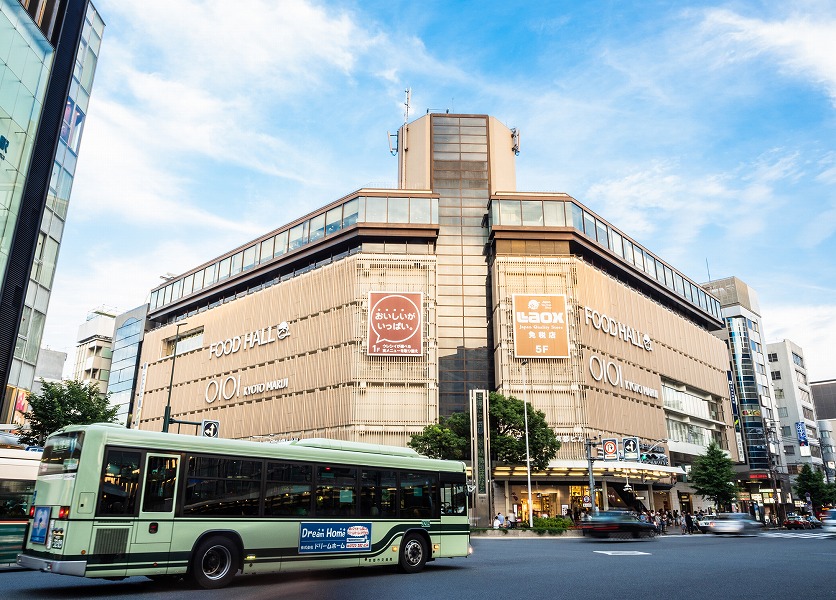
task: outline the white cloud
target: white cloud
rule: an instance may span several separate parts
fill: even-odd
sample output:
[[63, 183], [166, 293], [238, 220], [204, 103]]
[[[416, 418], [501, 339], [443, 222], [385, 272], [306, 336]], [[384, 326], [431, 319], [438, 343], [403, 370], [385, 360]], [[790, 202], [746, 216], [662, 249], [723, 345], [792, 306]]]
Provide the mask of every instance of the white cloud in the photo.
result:
[[809, 381], [833, 378], [833, 344], [836, 339], [836, 305], [828, 304], [817, 305], [793, 304], [786, 305], [762, 306], [762, 312], [769, 342], [784, 339], [788, 339], [799, 345], [803, 350]]

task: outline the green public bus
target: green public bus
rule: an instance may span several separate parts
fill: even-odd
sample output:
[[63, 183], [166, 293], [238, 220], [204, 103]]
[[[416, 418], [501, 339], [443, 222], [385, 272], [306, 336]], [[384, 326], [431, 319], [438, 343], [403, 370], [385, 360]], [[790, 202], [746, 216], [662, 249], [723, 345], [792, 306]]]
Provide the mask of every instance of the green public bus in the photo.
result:
[[17, 561], [20, 566], [52, 573], [111, 579], [142, 575], [158, 581], [186, 577], [205, 588], [223, 588], [238, 572], [243, 574], [359, 566], [398, 565], [403, 572], [417, 572], [435, 558], [468, 556], [470, 549], [465, 465], [460, 462], [429, 459], [406, 448], [318, 439], [265, 443], [133, 430], [109, 424], [65, 427], [48, 437], [39, 468], [24, 550]]

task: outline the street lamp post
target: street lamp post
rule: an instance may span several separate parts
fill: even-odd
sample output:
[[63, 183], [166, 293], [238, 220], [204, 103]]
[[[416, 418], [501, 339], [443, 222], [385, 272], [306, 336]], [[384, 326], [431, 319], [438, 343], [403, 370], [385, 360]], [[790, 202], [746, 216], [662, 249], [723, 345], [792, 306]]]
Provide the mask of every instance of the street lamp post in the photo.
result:
[[171, 417], [171, 407], [170, 407], [174, 373], [175, 364], [177, 352], [177, 345], [179, 341], [179, 331], [180, 327], [187, 324], [186, 322], [181, 322], [176, 325], [175, 341], [174, 342], [170, 380], [168, 390], [167, 402], [164, 413], [162, 431], [167, 433], [169, 430], [169, 425], [172, 420]]
[[592, 512], [597, 514], [598, 510], [597, 506], [595, 490], [595, 484], [593, 470], [593, 463], [595, 459], [592, 456], [591, 448], [597, 444], [598, 436], [591, 438], [585, 438], [584, 443], [585, 444], [586, 456], [588, 464], [588, 474], [590, 494], [590, 499], [592, 506]]
[[527, 389], [526, 372], [527, 360], [521, 362], [524, 411], [525, 439], [526, 449], [527, 481], [528, 503], [528, 523], [530, 528], [534, 528], [533, 519], [533, 501], [531, 483], [531, 463], [529, 447], [529, 432], [527, 412]]

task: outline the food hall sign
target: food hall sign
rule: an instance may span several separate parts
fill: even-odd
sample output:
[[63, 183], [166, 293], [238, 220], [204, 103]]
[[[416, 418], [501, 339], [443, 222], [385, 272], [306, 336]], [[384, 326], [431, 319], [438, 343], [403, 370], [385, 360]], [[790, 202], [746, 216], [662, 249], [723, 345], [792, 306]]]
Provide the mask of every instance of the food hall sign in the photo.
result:
[[628, 326], [607, 315], [599, 313], [598, 311], [589, 307], [584, 307], [586, 325], [591, 325], [596, 329], [602, 332], [618, 338], [639, 348], [649, 351], [653, 351], [652, 342], [650, 336]]
[[248, 332], [242, 335], [235, 336], [222, 341], [212, 343], [209, 347], [209, 359], [216, 358], [227, 355], [236, 353], [241, 350], [249, 350], [256, 346], [262, 346], [276, 341], [285, 339], [290, 335], [289, 330], [289, 325], [285, 320], [279, 324]]

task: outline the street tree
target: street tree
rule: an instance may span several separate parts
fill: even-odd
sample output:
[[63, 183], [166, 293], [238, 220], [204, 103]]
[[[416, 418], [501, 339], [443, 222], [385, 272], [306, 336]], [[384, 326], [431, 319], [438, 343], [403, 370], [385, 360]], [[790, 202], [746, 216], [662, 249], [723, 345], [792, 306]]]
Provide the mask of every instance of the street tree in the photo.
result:
[[822, 472], [811, 468], [810, 464], [804, 464], [800, 470], [793, 488], [798, 499], [806, 499], [806, 494], [810, 493], [810, 499], [816, 512], [820, 510], [823, 505], [828, 504], [836, 499], [832, 498], [833, 487], [826, 483]]
[[115, 421], [118, 409], [109, 405], [109, 394], [100, 394], [97, 383], [86, 383], [70, 380], [52, 383], [41, 380], [42, 390], [40, 394], [29, 394], [28, 399], [30, 408], [24, 415], [30, 426], [20, 436], [21, 443], [42, 446], [49, 434], [68, 425]]
[[716, 442], [712, 441], [706, 449], [705, 454], [697, 457], [692, 464], [689, 482], [698, 495], [708, 498], [714, 502], [715, 508], [719, 511], [723, 505], [731, 504], [738, 490], [735, 483], [736, 477], [732, 462]]
[[[489, 429], [492, 460], [516, 464], [525, 463], [526, 454], [525, 441], [525, 423], [523, 403], [516, 398], [491, 392], [489, 403]], [[457, 460], [470, 459], [470, 418], [468, 413], [455, 413], [447, 418], [440, 418], [439, 423], [426, 426], [421, 433], [413, 435], [408, 446], [423, 454], [431, 457]], [[543, 411], [535, 411], [529, 402], [528, 407], [529, 447], [533, 469], [543, 470], [560, 449], [560, 443], [546, 421]]]

